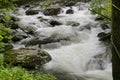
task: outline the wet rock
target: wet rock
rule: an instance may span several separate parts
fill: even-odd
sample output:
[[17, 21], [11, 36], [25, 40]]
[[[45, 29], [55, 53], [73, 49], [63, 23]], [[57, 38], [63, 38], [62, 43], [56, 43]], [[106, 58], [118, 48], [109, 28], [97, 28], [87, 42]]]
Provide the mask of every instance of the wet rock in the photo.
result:
[[48, 22], [53, 26], [60, 25], [61, 25], [63, 24], [55, 20], [52, 20]]
[[108, 33], [102, 32], [98, 34], [97, 37], [99, 37], [99, 40], [102, 41], [110, 41], [111, 37], [111, 33]]
[[73, 14], [75, 12], [71, 9], [68, 9], [66, 12], [66, 14]]
[[28, 34], [34, 35], [34, 34], [36, 30], [36, 28], [32, 26], [27, 26], [25, 27], [24, 28], [25, 32]]
[[61, 10], [60, 6], [51, 6], [47, 8], [43, 11], [44, 14], [49, 16], [54, 15], [55, 15], [59, 14]]
[[69, 21], [71, 22], [67, 22], [67, 26], [68, 25], [74, 26], [73, 27], [81, 25], [79, 24], [81, 23], [75, 22]]
[[24, 43], [26, 47], [29, 46], [39, 45], [40, 49], [41, 47], [41, 45], [44, 44], [52, 43], [59, 42], [62, 40], [66, 40], [67, 41], [69, 39], [65, 38], [59, 39], [55, 39], [52, 37], [38, 38], [40, 37], [35, 37], [33, 38], [32, 38], [26, 41], [22, 42], [23, 45]]
[[78, 29], [81, 31], [85, 30], [86, 29], [91, 30], [91, 26], [94, 27], [90, 24], [89, 24], [82, 26]]
[[18, 30], [13, 30], [12, 33], [12, 38], [13, 36], [12, 40], [13, 42], [17, 42], [28, 37], [28, 35], [22, 31]]
[[16, 21], [20, 21], [20, 19], [19, 18], [15, 16], [11, 16], [11, 20]]
[[24, 13], [26, 13], [26, 15], [34, 15], [39, 13], [39, 10], [28, 10]]
[[108, 29], [110, 29], [110, 25], [107, 23], [104, 22], [100, 25], [103, 30]]
[[17, 50], [9, 50], [9, 51], [5, 53], [4, 58], [4, 62], [8, 64], [10, 64], [14, 66], [20, 65], [21, 66], [29, 69], [33, 69], [38, 66], [40, 66], [48, 62], [52, 59], [50, 55], [45, 51], [39, 49], [37, 50], [38, 49], [25, 48], [21, 48]]

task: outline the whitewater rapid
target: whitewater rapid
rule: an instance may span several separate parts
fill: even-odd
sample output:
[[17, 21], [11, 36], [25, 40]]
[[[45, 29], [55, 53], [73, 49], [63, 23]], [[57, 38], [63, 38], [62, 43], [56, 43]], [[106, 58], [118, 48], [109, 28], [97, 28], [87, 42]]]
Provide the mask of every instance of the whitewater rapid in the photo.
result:
[[[38, 13], [40, 14], [32, 15], [25, 15], [25, 13], [26, 9], [20, 8], [19, 9], [17, 14], [14, 14], [14, 16], [16, 16], [21, 19], [19, 20], [21, 21], [17, 22], [19, 26], [23, 27], [30, 26], [34, 27], [36, 29], [36, 33], [39, 37], [43, 36], [46, 37], [50, 37], [54, 35], [55, 40], [56, 39], [69, 38], [69, 41], [64, 41], [49, 43], [44, 45], [43, 44], [41, 48], [45, 50], [51, 55], [52, 59], [51, 61], [43, 66], [45, 71], [49, 73], [51, 73], [55, 75], [62, 80], [112, 80], [112, 74], [111, 63], [110, 58], [104, 57], [104, 54], [106, 54], [106, 51], [107, 47], [101, 42], [98, 39], [97, 35], [101, 32], [106, 32], [110, 31], [109, 29], [105, 30], [101, 29], [99, 22], [100, 21], [95, 21], [96, 15], [91, 14], [91, 12], [87, 9], [89, 8], [89, 4], [87, 3], [81, 3], [71, 7], [74, 12], [74, 14], [66, 14], [66, 11], [71, 8], [69, 7], [63, 7], [61, 13], [56, 16], [46, 16], [41, 12]], [[62, 23], [62, 25], [57, 25], [53, 27], [51, 27], [49, 23], [46, 21], [41, 22], [37, 17], [41, 17], [44, 19], [50, 20], [54, 20], [58, 21]], [[22, 44], [21, 44], [24, 40], [20, 41], [22, 42], [16, 43], [14, 44], [15, 48], [24, 47], [26, 47]], [[72, 26], [67, 24], [70, 22], [75, 22], [81, 24], [77, 26]], [[93, 58], [98, 55], [103, 55], [103, 57]], [[111, 54], [110, 51], [107, 54]], [[89, 26], [90, 27], [85, 27], [85, 26]], [[35, 47], [36, 49], [36, 46], [32, 46]]]

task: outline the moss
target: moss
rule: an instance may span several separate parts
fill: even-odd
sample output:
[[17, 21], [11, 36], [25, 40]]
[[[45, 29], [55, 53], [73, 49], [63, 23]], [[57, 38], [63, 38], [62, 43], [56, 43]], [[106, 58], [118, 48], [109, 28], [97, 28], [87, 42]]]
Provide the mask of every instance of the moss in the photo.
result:
[[4, 55], [5, 59], [4, 58], [4, 62], [8, 64], [15, 65], [15, 64], [17, 61], [16, 56], [17, 58], [17, 54], [12, 50], [7, 51]]

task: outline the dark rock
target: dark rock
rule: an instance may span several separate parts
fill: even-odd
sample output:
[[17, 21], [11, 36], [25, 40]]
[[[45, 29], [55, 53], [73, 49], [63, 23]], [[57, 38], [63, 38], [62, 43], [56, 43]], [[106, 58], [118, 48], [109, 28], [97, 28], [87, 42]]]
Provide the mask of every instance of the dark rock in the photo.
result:
[[4, 58], [4, 62], [8, 64], [10, 64], [14, 66], [18, 66], [19, 65], [26, 68], [30, 69], [34, 69], [35, 67], [40, 66], [48, 62], [52, 59], [50, 55], [45, 51], [38, 49], [39, 50], [35, 49], [25, 48], [20, 48], [22, 49], [14, 50], [9, 50], [9, 51], [5, 53]]
[[110, 29], [110, 25], [109, 24], [104, 22], [105, 23], [103, 23], [100, 25], [103, 30], [108, 29]]
[[109, 40], [110, 42], [111, 37], [111, 33], [108, 33], [102, 32], [100, 33], [96, 36], [100, 38], [99, 39], [100, 41], [104, 41]]
[[71, 9], [68, 9], [66, 12], [66, 14], [73, 14], [75, 12]]
[[51, 20], [51, 21], [48, 22], [53, 26], [57, 25], [61, 25], [63, 24], [55, 20]]
[[6, 23], [6, 26], [12, 29], [18, 29], [19, 28], [18, 24], [17, 24], [14, 22], [8, 22], [10, 23]]
[[59, 6], [53, 6], [46, 8], [43, 12], [44, 14], [49, 16], [52, 15], [56, 15], [60, 13], [61, 9]]
[[31, 7], [31, 5], [30, 4], [26, 4], [24, 7], [25, 9]]
[[94, 20], [99, 21], [103, 21], [105, 19], [101, 17], [96, 17], [96, 19]]
[[18, 32], [20, 31], [13, 30], [12, 34], [11, 34], [13, 38], [12, 39], [13, 42], [17, 42], [28, 37], [28, 35], [24, 33]]
[[24, 13], [26, 13], [26, 15], [34, 15], [39, 13], [39, 10], [28, 10]]

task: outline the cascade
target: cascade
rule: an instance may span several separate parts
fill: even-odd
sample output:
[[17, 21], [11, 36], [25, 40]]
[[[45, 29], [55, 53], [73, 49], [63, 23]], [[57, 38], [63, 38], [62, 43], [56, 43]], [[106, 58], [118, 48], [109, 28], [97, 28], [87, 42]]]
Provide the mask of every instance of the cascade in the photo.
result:
[[[107, 32], [111, 30], [109, 29], [104, 30], [100, 27], [100, 23], [99, 21], [95, 21], [96, 15], [91, 14], [89, 10], [88, 11], [89, 5], [88, 3], [80, 3], [75, 6], [69, 7], [63, 7], [61, 13], [56, 16], [45, 16], [41, 11], [37, 14], [33, 15], [26, 15], [25, 12], [28, 8], [24, 9], [23, 7], [19, 8], [17, 14], [12, 14], [20, 19], [20, 21], [16, 22], [23, 29], [30, 27], [35, 30], [34, 31], [34, 37], [33, 35], [29, 35], [29, 37], [20, 41], [21, 42], [14, 43], [14, 47], [16, 48], [25, 47], [32, 47], [36, 48], [40, 47], [40, 48], [45, 50], [52, 56], [52, 60], [48, 63], [44, 65], [43, 65], [45, 72], [47, 72], [53, 74], [59, 78], [59, 80], [112, 80], [111, 58], [110, 53], [111, 55], [110, 48], [110, 47], [106, 45], [98, 39], [97, 35], [101, 32]], [[51, 19], [60, 23], [60, 25], [56, 25], [52, 26], [50, 23]], [[66, 14], [67, 9], [72, 9], [74, 13], [72, 14]], [[18, 29], [18, 31], [22, 34], [26, 34], [22, 31]], [[36, 43], [32, 42], [36, 40]], [[30, 43], [34, 43], [33, 45]], [[37, 41], [38, 38], [38, 43]]]

